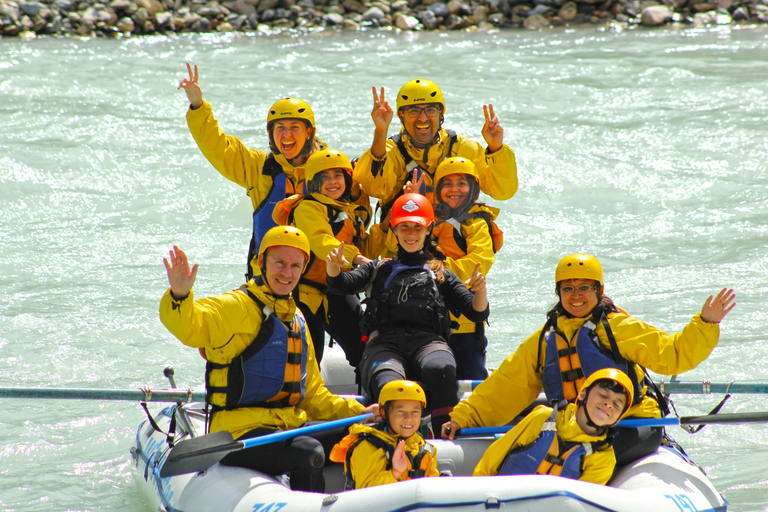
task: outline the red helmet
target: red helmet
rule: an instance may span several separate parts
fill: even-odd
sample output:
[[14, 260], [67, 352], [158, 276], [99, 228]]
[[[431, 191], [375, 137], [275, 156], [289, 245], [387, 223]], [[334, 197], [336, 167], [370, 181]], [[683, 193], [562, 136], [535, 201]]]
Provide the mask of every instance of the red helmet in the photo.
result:
[[431, 226], [434, 222], [434, 210], [432, 205], [426, 197], [420, 194], [414, 193], [406, 193], [397, 198], [391, 209], [390, 224], [393, 228], [399, 224], [405, 222], [413, 222], [421, 225], [425, 227]]

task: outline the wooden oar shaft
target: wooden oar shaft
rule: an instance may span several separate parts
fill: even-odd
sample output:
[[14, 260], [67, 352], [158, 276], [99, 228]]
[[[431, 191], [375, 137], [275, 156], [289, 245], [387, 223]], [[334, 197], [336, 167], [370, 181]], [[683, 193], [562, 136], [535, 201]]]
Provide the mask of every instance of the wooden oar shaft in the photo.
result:
[[108, 400], [142, 401], [155, 402], [188, 402], [205, 400], [205, 391], [182, 390], [177, 389], [173, 390], [163, 389], [157, 390], [145, 389], [109, 389], [87, 388], [25, 388], [1, 387], [0, 392], [0, 398], [26, 398], [59, 399]]

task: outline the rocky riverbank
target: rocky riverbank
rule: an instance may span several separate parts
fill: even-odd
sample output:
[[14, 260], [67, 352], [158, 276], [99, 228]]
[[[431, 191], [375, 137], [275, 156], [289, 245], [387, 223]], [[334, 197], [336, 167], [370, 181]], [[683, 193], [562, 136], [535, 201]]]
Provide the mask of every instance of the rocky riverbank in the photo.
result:
[[40, 1], [0, 0], [0, 35], [32, 38], [37, 35], [88, 36], [122, 36], [182, 32], [272, 31], [286, 29], [311, 29], [315, 27], [335, 27], [349, 29], [392, 27], [403, 30], [441, 30], [506, 28], [547, 29], [551, 27], [614, 23], [649, 26], [684, 24], [699, 26], [740, 22], [768, 24], [768, 0], [663, 0], [564, 0], [230, 0], [46, 0]]

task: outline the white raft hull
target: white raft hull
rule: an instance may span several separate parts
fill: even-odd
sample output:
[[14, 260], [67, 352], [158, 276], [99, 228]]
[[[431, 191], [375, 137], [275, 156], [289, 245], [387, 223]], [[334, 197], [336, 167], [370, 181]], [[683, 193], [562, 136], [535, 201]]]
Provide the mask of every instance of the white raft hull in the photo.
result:
[[[708, 511], [725, 512], [727, 504], [699, 468], [672, 450], [665, 448], [620, 470], [607, 487], [558, 477], [536, 475], [522, 476], [470, 477], [473, 468], [492, 439], [430, 440], [437, 448], [439, 470], [452, 472], [453, 477], [425, 478], [389, 485], [344, 492], [344, 477], [340, 463], [326, 467], [326, 494], [291, 491], [284, 478], [273, 478], [255, 471], [216, 464], [206, 471], [160, 479], [159, 472], [169, 450], [165, 435], [156, 431], [145, 420], [139, 428], [133, 453], [135, 479], [152, 510], [190, 512], [280, 512], [299, 511], [357, 512], [400, 512], [422, 510], [478, 511], [482, 510], [529, 511], [701, 512]], [[167, 430], [170, 420], [168, 407], [156, 416], [156, 421], [163, 430]], [[199, 434], [203, 432], [202, 415], [190, 414], [191, 429]]]

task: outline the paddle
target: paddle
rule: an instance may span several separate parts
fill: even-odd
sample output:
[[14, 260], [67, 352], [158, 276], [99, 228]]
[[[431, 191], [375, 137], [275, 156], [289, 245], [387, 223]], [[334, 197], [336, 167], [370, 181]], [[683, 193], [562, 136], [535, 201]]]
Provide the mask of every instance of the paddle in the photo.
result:
[[[663, 393], [690, 394], [733, 393], [740, 394], [749, 393], [764, 394], [768, 393], [768, 382], [746, 382], [742, 383], [730, 382], [711, 382], [707, 380], [698, 382], [690, 381], [692, 382], [674, 381], [666, 382], [662, 380], [658, 385], [659, 389]], [[473, 390], [484, 381], [478, 380], [458, 380], [458, 389], [460, 393], [469, 392]]]
[[182, 402], [205, 401], [205, 391], [180, 390], [125, 389], [72, 388], [36, 388], [24, 387], [16, 388], [3, 386], [0, 390], [0, 398], [28, 398], [61, 399], [113, 400], [159, 402]]
[[235, 441], [229, 431], [222, 431], [182, 441], [175, 445], [169, 453], [160, 471], [161, 478], [187, 473], [203, 471], [207, 469], [231, 452], [281, 441], [304, 435], [308, 435], [332, 430], [336, 428], [345, 427], [368, 419], [373, 415], [368, 413], [360, 415], [316, 424], [248, 439]]
[[[714, 424], [735, 424], [761, 422], [768, 422], [768, 412], [755, 412], [751, 413], [738, 413], [718, 414], [698, 416], [658, 418], [635, 418], [623, 420], [618, 423], [617, 427], [631, 428], [648, 427], [693, 424], [693, 425]], [[505, 433], [513, 428], [514, 424], [505, 426], [495, 427], [463, 428], [456, 434], [462, 436], [486, 436]]]

